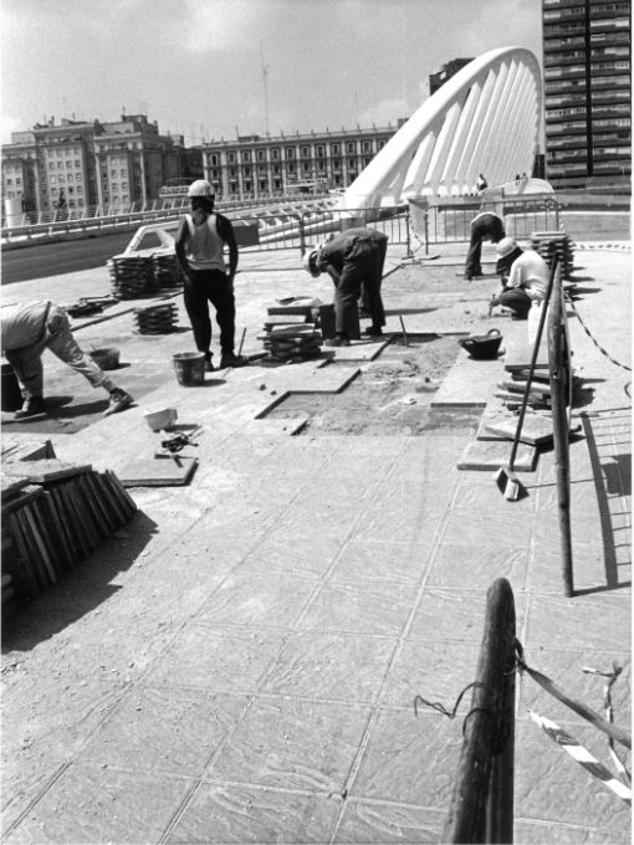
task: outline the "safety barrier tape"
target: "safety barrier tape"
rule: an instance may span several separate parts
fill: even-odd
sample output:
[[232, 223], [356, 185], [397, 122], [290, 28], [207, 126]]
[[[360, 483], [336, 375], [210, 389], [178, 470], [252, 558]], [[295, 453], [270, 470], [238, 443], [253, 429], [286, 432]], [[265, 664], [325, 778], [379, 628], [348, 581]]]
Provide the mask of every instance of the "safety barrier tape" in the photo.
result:
[[631, 251], [631, 242], [579, 242], [573, 241], [572, 244], [575, 250], [616, 250]]
[[[592, 674], [609, 679], [607, 683], [604, 687], [604, 708], [606, 720], [611, 724], [613, 723], [613, 709], [611, 695], [611, 688], [621, 673], [623, 668], [614, 661], [612, 671], [607, 672], [588, 667], [582, 667], [581, 671], [586, 674]], [[608, 750], [618, 772], [624, 782], [629, 785], [631, 782], [631, 774], [615, 750], [613, 738], [608, 738]]]
[[[631, 750], [631, 735], [626, 731], [605, 720], [602, 716], [580, 702], [567, 696], [551, 679], [536, 670], [529, 667], [522, 659], [520, 651], [516, 658], [518, 668], [522, 671], [526, 671], [539, 685], [556, 698], [610, 737]], [[516, 648], [521, 649], [521, 645], [516, 642]]]
[[528, 713], [533, 720], [549, 737], [552, 741], [564, 750], [594, 777], [601, 781], [605, 786], [630, 806], [632, 796], [631, 789], [620, 781], [583, 746], [555, 722], [540, 715], [528, 707]]
[[565, 297], [565, 302], [571, 306], [585, 333], [604, 356], [613, 364], [629, 372], [632, 371], [631, 367], [620, 362], [611, 356], [595, 339], [581, 317], [568, 293]]

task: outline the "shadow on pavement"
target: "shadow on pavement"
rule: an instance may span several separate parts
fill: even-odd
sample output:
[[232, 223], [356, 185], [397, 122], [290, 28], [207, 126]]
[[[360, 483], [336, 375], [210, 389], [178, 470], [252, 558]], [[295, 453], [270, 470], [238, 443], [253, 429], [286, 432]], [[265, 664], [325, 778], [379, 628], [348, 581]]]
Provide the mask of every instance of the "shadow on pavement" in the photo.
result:
[[112, 597], [122, 589], [122, 585], [111, 583], [119, 573], [127, 570], [139, 556], [152, 536], [158, 532], [158, 524], [139, 510], [129, 522], [101, 544], [90, 557], [80, 563], [59, 581], [29, 603], [17, 609], [7, 621], [3, 620], [2, 652], [6, 653], [12, 650], [29, 650], [62, 630]]

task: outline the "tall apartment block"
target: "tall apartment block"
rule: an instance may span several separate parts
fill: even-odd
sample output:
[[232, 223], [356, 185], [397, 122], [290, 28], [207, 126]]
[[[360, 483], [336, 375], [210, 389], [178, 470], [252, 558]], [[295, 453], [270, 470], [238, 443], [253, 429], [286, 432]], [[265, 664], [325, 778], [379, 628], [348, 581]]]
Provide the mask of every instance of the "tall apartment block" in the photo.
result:
[[350, 185], [364, 168], [405, 121], [401, 119], [396, 126], [363, 129], [287, 134], [263, 137], [257, 134], [238, 137], [234, 140], [213, 141], [202, 144], [204, 177], [215, 186], [217, 196], [225, 200], [242, 200], [287, 195], [299, 192], [318, 192], [334, 189], [343, 189]]
[[12, 133], [12, 141], [2, 147], [2, 188], [6, 207], [10, 206], [16, 211], [48, 211], [59, 208], [74, 210], [105, 209], [129, 210], [134, 203], [140, 206], [158, 198], [161, 187], [167, 180], [182, 176], [196, 178], [202, 176], [202, 159], [200, 150], [184, 148], [183, 136], [160, 135], [156, 124], [148, 121], [146, 115], [123, 115], [120, 121], [103, 123], [98, 121], [88, 122], [64, 119], [57, 126], [53, 120], [45, 124], [36, 124], [31, 130]]
[[557, 188], [597, 187], [628, 184], [631, 173], [631, 6], [629, 0], [542, 0], [545, 107], [546, 178]]

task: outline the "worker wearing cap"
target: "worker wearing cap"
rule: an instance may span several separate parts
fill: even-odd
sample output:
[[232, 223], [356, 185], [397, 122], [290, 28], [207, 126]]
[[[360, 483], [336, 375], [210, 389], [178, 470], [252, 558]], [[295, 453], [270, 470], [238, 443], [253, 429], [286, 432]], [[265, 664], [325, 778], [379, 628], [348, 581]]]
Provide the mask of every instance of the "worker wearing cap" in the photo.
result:
[[473, 218], [470, 225], [470, 243], [464, 270], [464, 280], [471, 281], [474, 277], [482, 276], [481, 257], [481, 250], [483, 241], [490, 241], [497, 244], [505, 235], [504, 222], [500, 216], [493, 212], [488, 211], [480, 213]]
[[18, 381], [24, 401], [22, 407], [15, 415], [15, 419], [23, 419], [46, 413], [47, 408], [43, 395], [43, 375], [42, 354], [47, 348], [89, 381], [94, 388], [103, 387], [111, 396], [104, 415], [108, 415], [122, 410], [132, 404], [133, 399], [128, 393], [117, 386], [78, 345], [72, 333], [68, 316], [63, 308], [45, 299], [21, 303], [3, 305], [0, 309], [2, 352], [11, 366]]
[[372, 324], [362, 333], [371, 337], [381, 336], [386, 321], [380, 290], [388, 239], [384, 233], [370, 228], [358, 227], [348, 229], [327, 241], [318, 248], [306, 250], [303, 261], [304, 267], [315, 278], [324, 270], [331, 276], [335, 285], [335, 336], [324, 343], [328, 346], [350, 346], [349, 332], [353, 322], [363, 282]]
[[550, 271], [548, 265], [536, 250], [522, 250], [513, 238], [508, 237], [501, 240], [497, 245], [496, 250], [498, 257], [496, 271], [502, 280], [502, 291], [496, 296], [494, 295], [490, 302], [490, 307], [500, 306], [511, 309], [516, 319], [526, 319], [532, 306], [539, 306], [545, 297], [549, 281]]
[[[189, 186], [188, 193], [191, 203], [191, 213], [184, 216], [181, 220], [176, 237], [176, 254], [185, 274], [184, 303], [190, 320], [197, 349], [205, 354], [206, 370], [213, 371], [211, 346], [212, 328], [209, 311], [209, 301], [216, 309], [216, 320], [220, 329], [221, 367], [238, 366], [244, 364], [244, 359], [234, 354], [235, 332], [235, 313], [234, 280], [238, 263], [238, 249], [232, 225], [229, 219], [220, 214], [214, 212], [214, 195], [211, 184], [205, 180], [196, 180]], [[229, 264], [225, 266], [224, 249], [226, 245], [229, 253]]]

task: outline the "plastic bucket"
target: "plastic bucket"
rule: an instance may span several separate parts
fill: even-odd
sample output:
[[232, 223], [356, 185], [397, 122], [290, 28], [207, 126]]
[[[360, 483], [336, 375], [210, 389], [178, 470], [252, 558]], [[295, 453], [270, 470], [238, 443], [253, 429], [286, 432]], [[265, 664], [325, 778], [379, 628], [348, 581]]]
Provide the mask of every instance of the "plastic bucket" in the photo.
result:
[[14, 411], [18, 410], [22, 407], [23, 401], [18, 381], [10, 364], [4, 362], [1, 369], [1, 411]]
[[198, 385], [204, 383], [205, 365], [205, 354], [201, 352], [186, 352], [173, 355], [173, 365], [176, 377], [179, 384], [186, 386]]

